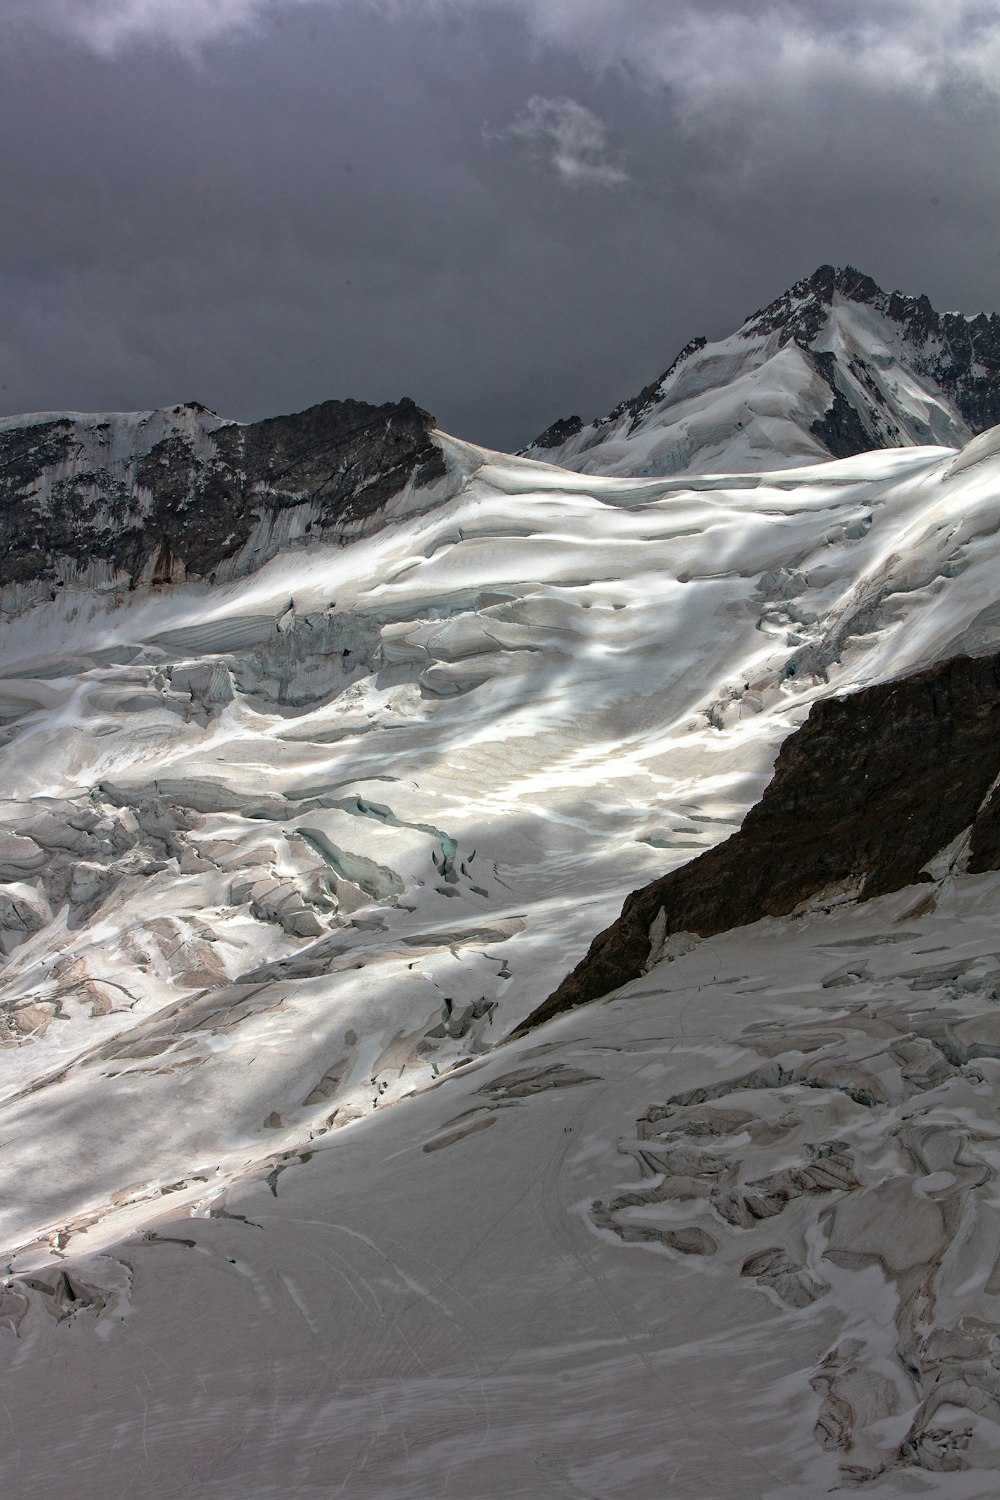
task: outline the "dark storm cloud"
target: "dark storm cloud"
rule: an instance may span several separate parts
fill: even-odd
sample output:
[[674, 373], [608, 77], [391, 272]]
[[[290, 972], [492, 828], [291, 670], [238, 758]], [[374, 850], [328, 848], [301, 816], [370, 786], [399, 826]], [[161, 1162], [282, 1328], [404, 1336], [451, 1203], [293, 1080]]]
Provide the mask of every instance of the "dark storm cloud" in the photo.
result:
[[1000, 212], [997, 207], [999, 23], [995, 7], [930, 3], [818, 6], [811, 0], [771, 7], [728, 0], [410, 0], [404, 7], [356, 0], [30, 0], [0, 0], [6, 40], [0, 59], [0, 107], [5, 143], [0, 224], [0, 402], [3, 410], [136, 407], [197, 398], [230, 415], [252, 417], [347, 393], [376, 401], [410, 393], [455, 433], [499, 445], [518, 445], [561, 413], [600, 413], [659, 372], [693, 333], [719, 336], [820, 261], [855, 262], [883, 283], [928, 292], [939, 307], [1000, 308]]

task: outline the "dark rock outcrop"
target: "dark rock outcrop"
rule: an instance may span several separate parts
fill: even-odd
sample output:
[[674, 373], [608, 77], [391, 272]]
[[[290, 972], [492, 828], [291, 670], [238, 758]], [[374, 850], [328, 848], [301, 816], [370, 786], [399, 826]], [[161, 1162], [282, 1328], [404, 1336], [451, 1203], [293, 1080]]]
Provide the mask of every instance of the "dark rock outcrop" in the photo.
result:
[[534, 440], [533, 446], [540, 448], [553, 448], [561, 446], [582, 431], [583, 425], [582, 420], [579, 415], [575, 414], [563, 419], [559, 419], [555, 422]]
[[1000, 868], [1000, 793], [994, 785], [1000, 773], [1000, 655], [978, 658], [956, 657], [922, 673], [815, 704], [805, 724], [782, 745], [769, 787], [731, 839], [628, 896], [619, 919], [595, 939], [583, 961], [517, 1029], [517, 1035], [567, 1009], [602, 996], [640, 975], [655, 954], [652, 946], [680, 932], [706, 937], [768, 917], [786, 916], [811, 898], [854, 892], [866, 900], [930, 878], [924, 867], [969, 828], [968, 869]]
[[[321, 531], [369, 519], [412, 478], [424, 485], [444, 474], [443, 454], [430, 436], [434, 418], [407, 399], [377, 407], [353, 400], [324, 402], [301, 413], [248, 424], [224, 423], [196, 403], [136, 421], [134, 449], [122, 450], [121, 419], [98, 420], [61, 417], [0, 431], [0, 585], [55, 579], [60, 561], [82, 566], [97, 560], [137, 581], [164, 583], [179, 575], [206, 576], [243, 547], [261, 520], [275, 519], [282, 510], [311, 502], [319, 511], [313, 524]], [[149, 443], [150, 423], [161, 436]]]
[[858, 411], [836, 385], [835, 357], [831, 352], [812, 353], [813, 362], [830, 389], [832, 402], [823, 417], [813, 422], [809, 430], [835, 458], [848, 457], [874, 447], [873, 436], [866, 427]]

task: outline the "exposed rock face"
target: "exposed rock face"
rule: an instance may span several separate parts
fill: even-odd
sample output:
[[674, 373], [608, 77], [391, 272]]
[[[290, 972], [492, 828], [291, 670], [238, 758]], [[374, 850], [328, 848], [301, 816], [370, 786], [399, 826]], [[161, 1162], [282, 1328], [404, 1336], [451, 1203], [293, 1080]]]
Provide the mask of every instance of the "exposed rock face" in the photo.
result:
[[66, 566], [102, 562], [135, 582], [166, 583], [180, 576], [210, 576], [219, 565], [239, 553], [261, 523], [275, 522], [282, 511], [311, 504], [311, 524], [321, 531], [369, 519], [411, 479], [425, 485], [445, 472], [441, 452], [430, 436], [434, 420], [409, 399], [377, 407], [351, 400], [326, 402], [298, 414], [248, 424], [226, 423], [196, 403], [162, 412], [105, 418], [61, 416], [0, 427], [0, 585], [56, 579]]
[[782, 745], [770, 785], [731, 839], [630, 895], [617, 922], [597, 936], [584, 960], [518, 1029], [517, 1035], [567, 1009], [606, 994], [640, 974], [659, 957], [672, 934], [709, 936], [768, 917], [785, 916], [811, 897], [856, 895], [866, 900], [930, 878], [924, 867], [970, 828], [968, 843], [959, 855], [973, 872], [1000, 867], [1000, 793], [995, 785], [1000, 769], [1000, 655], [975, 659], [959, 656], [917, 675], [817, 703], [805, 724]]
[[[835, 355], [829, 351], [811, 354], [815, 367], [830, 391], [830, 404], [823, 416], [812, 422], [808, 431], [836, 458], [848, 457], [870, 448], [872, 439], [856, 407], [849, 401], [838, 387]], [[888, 418], [881, 436], [885, 439], [885, 446], [893, 446], [900, 438], [899, 427]], [[855, 361], [855, 374], [860, 369]], [[873, 419], [869, 416], [869, 427]]]

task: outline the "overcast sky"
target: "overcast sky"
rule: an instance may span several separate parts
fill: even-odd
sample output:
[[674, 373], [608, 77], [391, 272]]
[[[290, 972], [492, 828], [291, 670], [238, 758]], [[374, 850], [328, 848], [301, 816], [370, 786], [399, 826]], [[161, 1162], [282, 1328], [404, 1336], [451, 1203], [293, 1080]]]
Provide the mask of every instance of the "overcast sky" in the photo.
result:
[[928, 293], [938, 309], [1000, 310], [1000, 4], [976, 0], [285, 0], [0, 0], [0, 411], [134, 409], [192, 399], [244, 420], [347, 395], [378, 402], [410, 394], [450, 432], [497, 447], [516, 447], [570, 411], [591, 419], [657, 376], [692, 335], [721, 336], [821, 262], [854, 263], [886, 287]]

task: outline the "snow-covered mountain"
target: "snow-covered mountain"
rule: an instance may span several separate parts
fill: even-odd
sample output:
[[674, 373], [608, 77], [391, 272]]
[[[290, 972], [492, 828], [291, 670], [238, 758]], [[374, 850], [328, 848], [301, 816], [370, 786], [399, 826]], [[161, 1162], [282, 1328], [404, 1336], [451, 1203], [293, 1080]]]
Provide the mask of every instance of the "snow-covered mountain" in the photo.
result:
[[[429, 1494], [801, 1500], [868, 1478], [876, 1495], [992, 1500], [1000, 1458], [995, 1234], [999, 844], [991, 819], [1000, 754], [993, 726], [1000, 645], [1000, 428], [956, 446], [906, 446], [772, 472], [640, 479], [595, 476], [482, 450], [438, 432], [414, 405], [327, 404], [261, 432], [189, 407], [113, 419], [54, 416], [4, 424], [0, 856], [0, 1051], [2, 1408], [10, 1427], [0, 1466], [6, 1497], [114, 1496], [422, 1500]], [[536, 1014], [582, 960], [566, 1013]], [[602, 928], [596, 957], [622, 964], [606, 985], [585, 956]]]
[[428, 487], [444, 473], [440, 452], [429, 436], [433, 420], [410, 400], [376, 408], [357, 401], [328, 402], [295, 415], [246, 424], [227, 422], [197, 402], [159, 411], [94, 415], [46, 413], [0, 420], [0, 587], [8, 590], [7, 606], [18, 610], [68, 584], [102, 591], [181, 582], [189, 575], [218, 583], [253, 571], [279, 550], [311, 535], [335, 534], [340, 541], [350, 540], [402, 510], [429, 506]]
[[888, 447], [962, 443], [1000, 421], [1000, 315], [937, 314], [926, 297], [883, 292], [872, 279], [853, 269], [825, 265], [750, 318], [731, 337], [714, 342], [693, 338], [660, 377], [606, 416], [585, 425], [577, 415], [557, 421], [522, 452], [528, 456], [577, 471], [609, 475], [659, 475], [772, 469]]

